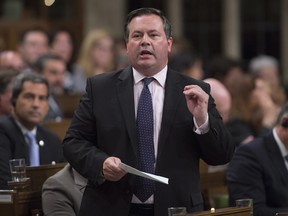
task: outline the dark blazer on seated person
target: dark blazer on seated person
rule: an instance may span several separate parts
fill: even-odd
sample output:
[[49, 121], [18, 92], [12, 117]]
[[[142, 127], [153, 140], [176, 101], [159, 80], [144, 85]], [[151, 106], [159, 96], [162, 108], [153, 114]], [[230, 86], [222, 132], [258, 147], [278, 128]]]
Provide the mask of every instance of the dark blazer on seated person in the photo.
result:
[[43, 211], [45, 216], [60, 216], [64, 215], [69, 216], [74, 216], [78, 215], [83, 194], [85, 187], [87, 183], [87, 180], [79, 174], [68, 164], [65, 167], [54, 175], [48, 178], [44, 183], [42, 189], [42, 205]]
[[[11, 177], [9, 165], [9, 160], [17, 158], [24, 158], [28, 166], [30, 163], [29, 158], [28, 147], [24, 136], [20, 128], [15, 121], [13, 117], [9, 116], [2, 116], [0, 119], [0, 189], [8, 189], [7, 181], [11, 181]], [[37, 128], [36, 138], [39, 145], [40, 157], [40, 165], [49, 164], [56, 162], [56, 163], [65, 161], [63, 156], [62, 149], [61, 141], [56, 134], [41, 125], [38, 125]]]
[[236, 152], [229, 164], [227, 172], [227, 180], [229, 192], [230, 204], [231, 206], [235, 206], [235, 200], [245, 198], [253, 198], [254, 216], [274, 216], [278, 212], [288, 211], [288, 171], [284, 160], [274, 136], [272, 132], [271, 132], [262, 137], [254, 139], [252, 142], [241, 145]]

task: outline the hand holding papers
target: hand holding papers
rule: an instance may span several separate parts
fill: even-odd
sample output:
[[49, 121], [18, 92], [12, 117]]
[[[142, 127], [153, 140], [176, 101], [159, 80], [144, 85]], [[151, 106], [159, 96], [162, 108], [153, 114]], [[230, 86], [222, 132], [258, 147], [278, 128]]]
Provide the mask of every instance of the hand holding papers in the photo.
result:
[[123, 163], [120, 163], [119, 166], [121, 168], [127, 172], [135, 175], [150, 179], [156, 181], [166, 184], [168, 184], [169, 179], [165, 177], [159, 176], [153, 174], [142, 172], [134, 168]]

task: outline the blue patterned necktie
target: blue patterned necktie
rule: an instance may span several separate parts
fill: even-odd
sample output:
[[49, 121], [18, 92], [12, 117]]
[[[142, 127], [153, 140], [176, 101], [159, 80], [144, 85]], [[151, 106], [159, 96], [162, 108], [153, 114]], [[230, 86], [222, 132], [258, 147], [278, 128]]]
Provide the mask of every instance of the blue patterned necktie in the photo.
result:
[[[154, 133], [153, 113], [152, 98], [148, 86], [155, 78], [144, 78], [143, 80], [144, 84], [143, 89], [140, 96], [138, 105], [136, 125], [137, 129], [138, 147], [138, 169], [145, 172], [150, 173], [154, 173], [155, 154], [154, 151], [154, 138], [153, 131]], [[144, 203], [154, 192], [155, 185], [154, 181], [144, 178], [140, 177], [136, 177], [136, 182], [135, 195]]]
[[26, 135], [26, 136], [28, 139], [29, 158], [30, 160], [30, 166], [39, 166], [39, 147], [37, 143], [35, 135], [31, 132], [27, 132]]

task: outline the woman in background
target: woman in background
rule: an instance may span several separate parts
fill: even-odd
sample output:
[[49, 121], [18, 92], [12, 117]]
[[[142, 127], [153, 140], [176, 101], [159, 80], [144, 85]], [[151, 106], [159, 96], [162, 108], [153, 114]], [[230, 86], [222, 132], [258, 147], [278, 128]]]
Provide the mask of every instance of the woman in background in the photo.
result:
[[81, 45], [79, 54], [76, 65], [77, 74], [82, 74], [85, 78], [79, 79], [74, 83], [78, 86], [75, 87], [80, 90], [85, 91], [86, 83], [86, 78], [89, 77], [106, 72], [111, 71], [115, 69], [114, 58], [115, 60], [114, 53], [114, 41], [111, 35], [107, 31], [100, 29], [93, 29], [87, 34], [83, 41]]

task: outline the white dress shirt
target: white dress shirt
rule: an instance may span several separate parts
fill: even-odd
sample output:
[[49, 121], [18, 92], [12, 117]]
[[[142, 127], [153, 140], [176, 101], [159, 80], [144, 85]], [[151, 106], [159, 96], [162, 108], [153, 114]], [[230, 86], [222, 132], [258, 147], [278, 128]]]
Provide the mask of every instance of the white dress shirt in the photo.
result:
[[[157, 161], [157, 157], [158, 143], [160, 130], [162, 119], [164, 99], [165, 90], [165, 86], [167, 74], [167, 64], [161, 71], [152, 76], [155, 80], [151, 82], [148, 86], [151, 94], [153, 107], [154, 132], [154, 145], [155, 157], [155, 161]], [[133, 68], [134, 85], [135, 119], [137, 119], [137, 112], [139, 99], [144, 85], [142, 81], [145, 77], [145, 76], [137, 71]], [[202, 126], [198, 126], [194, 117], [193, 119], [195, 127], [194, 132], [201, 134], [206, 133], [209, 129], [209, 124], [208, 113], [206, 121]], [[141, 203], [141, 201], [133, 194], [132, 203]], [[154, 203], [154, 197], [153, 195], [144, 203]]]

